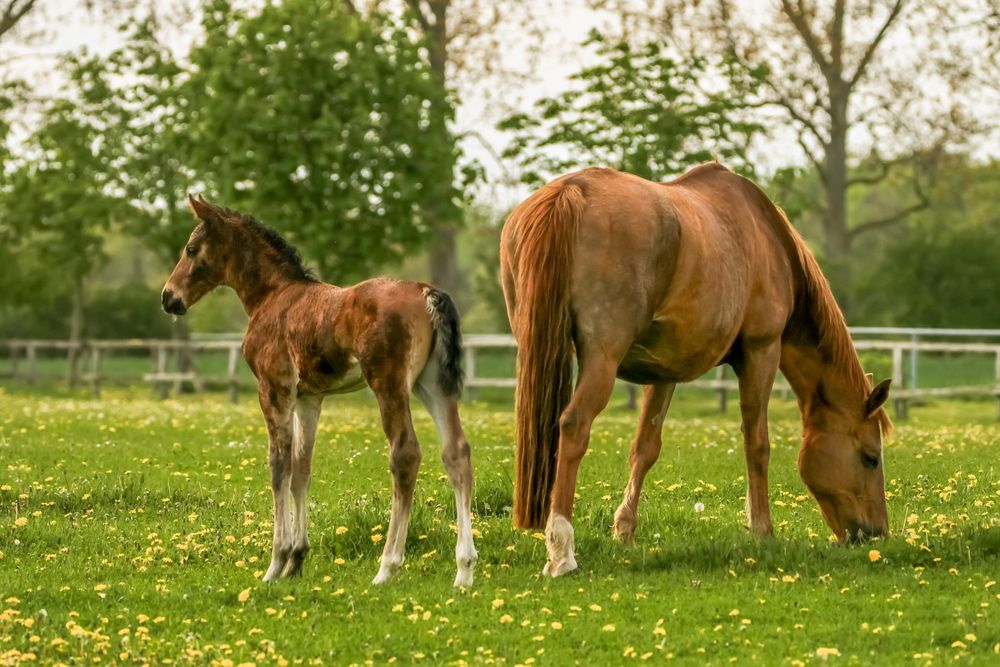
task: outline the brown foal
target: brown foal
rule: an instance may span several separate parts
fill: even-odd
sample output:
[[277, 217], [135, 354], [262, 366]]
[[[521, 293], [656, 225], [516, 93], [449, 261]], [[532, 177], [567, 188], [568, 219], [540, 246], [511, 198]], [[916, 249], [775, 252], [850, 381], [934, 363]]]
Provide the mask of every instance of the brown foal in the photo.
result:
[[[888, 395], [888, 380], [874, 387], [863, 372], [842, 315], [815, 260], [783, 214], [753, 183], [716, 164], [705, 164], [671, 182], [662, 184], [606, 169], [590, 169], [560, 177], [533, 194], [510, 214], [501, 237], [501, 277], [509, 318], [518, 343], [517, 470], [514, 509], [517, 526], [546, 528], [548, 559], [544, 572], [554, 577], [576, 568], [571, 519], [578, 468], [587, 448], [592, 421], [608, 402], [617, 376], [645, 386], [639, 427], [631, 450], [631, 476], [615, 516], [614, 534], [622, 540], [632, 540], [643, 479], [660, 453], [663, 421], [677, 382], [694, 380], [718, 364], [729, 363], [738, 375], [748, 480], [747, 501], [750, 527], [759, 534], [772, 533], [767, 477], [770, 451], [766, 408], [776, 373], [780, 367], [797, 396], [803, 420], [803, 439], [798, 470], [838, 540], [852, 540], [888, 533], [881, 439], [891, 426], [882, 406]], [[575, 349], [579, 375], [573, 385], [572, 361]]]
[[308, 551], [307, 500], [316, 431], [324, 396], [370, 387], [377, 400], [389, 445], [393, 490], [390, 521], [376, 584], [388, 581], [403, 565], [405, 541], [421, 453], [411, 420], [410, 395], [414, 390], [430, 412], [441, 438], [443, 461], [455, 493], [457, 517], [456, 586], [471, 586], [476, 556], [471, 525], [472, 472], [469, 447], [459, 418], [458, 403], [462, 382], [459, 317], [450, 296], [425, 284], [380, 278], [343, 288], [320, 282], [305, 269], [297, 252], [273, 230], [246, 216], [191, 197], [190, 204], [200, 222], [192, 233], [162, 292], [163, 310], [180, 316], [217, 285], [227, 285], [237, 293], [250, 319], [242, 351], [258, 382], [259, 399], [268, 431], [274, 518], [272, 560], [263, 580], [268, 581], [299, 574]]

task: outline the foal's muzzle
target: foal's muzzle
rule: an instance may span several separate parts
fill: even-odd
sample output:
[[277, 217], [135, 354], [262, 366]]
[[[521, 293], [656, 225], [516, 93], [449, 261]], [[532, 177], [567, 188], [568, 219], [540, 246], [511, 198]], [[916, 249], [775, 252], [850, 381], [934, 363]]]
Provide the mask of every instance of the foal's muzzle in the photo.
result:
[[161, 298], [162, 308], [166, 313], [176, 315], [185, 315], [186, 309], [181, 298], [175, 296], [172, 290], [166, 289], [162, 293]]

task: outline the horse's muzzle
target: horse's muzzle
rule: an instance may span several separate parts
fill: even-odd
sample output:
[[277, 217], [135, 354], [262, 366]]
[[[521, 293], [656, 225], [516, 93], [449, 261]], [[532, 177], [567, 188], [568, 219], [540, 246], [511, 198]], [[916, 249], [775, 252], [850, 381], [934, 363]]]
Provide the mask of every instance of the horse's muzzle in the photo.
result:
[[161, 298], [162, 308], [166, 313], [174, 315], [185, 315], [186, 309], [181, 298], [175, 296], [171, 290], [165, 289], [162, 293]]
[[870, 526], [853, 525], [847, 530], [846, 537], [846, 541], [851, 544], [858, 544], [863, 543], [875, 538], [882, 538], [888, 536], [888, 532], [885, 528]]

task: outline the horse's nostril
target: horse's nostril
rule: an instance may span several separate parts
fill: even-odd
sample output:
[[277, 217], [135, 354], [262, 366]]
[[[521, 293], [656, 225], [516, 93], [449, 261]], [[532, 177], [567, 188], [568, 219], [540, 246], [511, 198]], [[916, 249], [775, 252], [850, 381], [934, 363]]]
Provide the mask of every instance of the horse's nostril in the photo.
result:
[[161, 302], [165, 307], [169, 303], [173, 296], [172, 290], [165, 289], [161, 295]]

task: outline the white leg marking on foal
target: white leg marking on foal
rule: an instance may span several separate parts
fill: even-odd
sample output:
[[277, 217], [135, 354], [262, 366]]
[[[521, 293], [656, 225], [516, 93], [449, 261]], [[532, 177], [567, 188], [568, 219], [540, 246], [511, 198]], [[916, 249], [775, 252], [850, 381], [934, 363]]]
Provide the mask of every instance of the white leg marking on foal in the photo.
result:
[[274, 495], [274, 526], [272, 550], [272, 560], [263, 580], [267, 582], [272, 582], [279, 578], [284, 569], [292, 544], [292, 534], [291, 517], [288, 505], [289, 497], [290, 475], [287, 475]]

